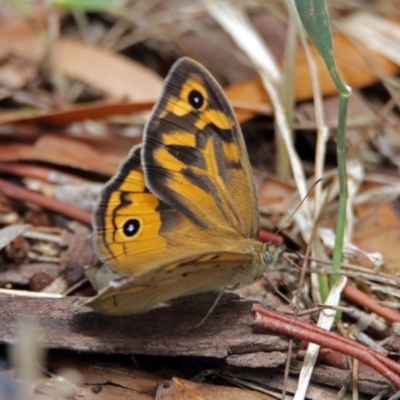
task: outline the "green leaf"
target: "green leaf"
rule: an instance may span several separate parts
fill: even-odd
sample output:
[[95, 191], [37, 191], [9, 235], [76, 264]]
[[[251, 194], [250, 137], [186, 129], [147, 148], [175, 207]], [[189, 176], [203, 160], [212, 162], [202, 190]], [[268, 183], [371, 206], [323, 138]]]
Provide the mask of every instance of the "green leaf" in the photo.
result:
[[310, 39], [324, 60], [331, 77], [340, 93], [344, 95], [350, 95], [351, 90], [341, 78], [337, 69], [333, 53], [333, 47], [330, 20], [325, 0], [297, 0], [296, 5], [300, 18], [307, 33]]
[[53, 0], [52, 5], [55, 7], [61, 8], [69, 10], [75, 10], [91, 12], [112, 11], [120, 10], [125, 4], [125, 0]]

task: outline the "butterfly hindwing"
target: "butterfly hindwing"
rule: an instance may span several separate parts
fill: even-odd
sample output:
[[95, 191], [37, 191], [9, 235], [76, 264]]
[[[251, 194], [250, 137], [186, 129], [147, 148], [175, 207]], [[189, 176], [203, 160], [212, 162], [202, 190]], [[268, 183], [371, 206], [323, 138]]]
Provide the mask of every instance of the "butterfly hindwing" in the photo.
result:
[[193, 255], [187, 258], [160, 264], [158, 269], [150, 276], [146, 274], [142, 276], [127, 276], [116, 279], [100, 291], [97, 296], [91, 299], [90, 303], [96, 308], [108, 314], [120, 315], [147, 311], [157, 304], [175, 298], [187, 295], [200, 293], [212, 290], [216, 290], [226, 287], [230, 288], [251, 281], [252, 277], [248, 275], [249, 270], [246, 265], [251, 262], [252, 258], [249, 254], [245, 255], [233, 253], [212, 253]]

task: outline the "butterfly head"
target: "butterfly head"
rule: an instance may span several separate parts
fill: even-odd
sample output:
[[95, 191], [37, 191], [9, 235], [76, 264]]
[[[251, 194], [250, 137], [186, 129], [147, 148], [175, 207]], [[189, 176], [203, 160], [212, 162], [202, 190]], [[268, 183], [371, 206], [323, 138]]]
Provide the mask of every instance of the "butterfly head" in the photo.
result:
[[281, 257], [285, 249], [284, 246], [279, 246], [274, 244], [270, 242], [266, 243], [264, 243], [261, 256], [262, 263], [265, 265], [271, 265], [276, 263]]

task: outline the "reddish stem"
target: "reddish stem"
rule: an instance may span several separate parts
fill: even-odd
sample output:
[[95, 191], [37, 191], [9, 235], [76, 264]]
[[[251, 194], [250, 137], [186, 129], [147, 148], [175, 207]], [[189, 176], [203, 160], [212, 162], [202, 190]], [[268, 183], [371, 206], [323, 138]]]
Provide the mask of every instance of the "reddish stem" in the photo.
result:
[[361, 291], [352, 285], [346, 285], [343, 291], [343, 295], [347, 298], [355, 303], [367, 308], [378, 315], [385, 319], [391, 323], [400, 322], [400, 314], [398, 311], [379, 305], [375, 299]]
[[271, 242], [279, 246], [281, 246], [283, 243], [283, 238], [280, 236], [270, 232], [263, 230], [262, 229], [259, 233], [259, 240], [262, 242], [266, 243]]
[[33, 178], [52, 183], [54, 183], [50, 178], [51, 174], [56, 172], [57, 176], [61, 177], [65, 180], [76, 182], [84, 182], [85, 180], [77, 177], [73, 175], [60, 172], [50, 168], [41, 166], [35, 166], [19, 163], [14, 163], [0, 162], [0, 172], [5, 173], [11, 174], [24, 177], [28, 177]]
[[255, 325], [259, 327], [281, 333], [323, 346], [324, 348], [328, 348], [353, 357], [365, 363], [380, 373], [394, 385], [400, 389], [400, 365], [379, 353], [359, 343], [343, 337], [335, 333], [323, 329], [266, 309], [257, 304], [253, 306], [252, 311], [256, 313]]

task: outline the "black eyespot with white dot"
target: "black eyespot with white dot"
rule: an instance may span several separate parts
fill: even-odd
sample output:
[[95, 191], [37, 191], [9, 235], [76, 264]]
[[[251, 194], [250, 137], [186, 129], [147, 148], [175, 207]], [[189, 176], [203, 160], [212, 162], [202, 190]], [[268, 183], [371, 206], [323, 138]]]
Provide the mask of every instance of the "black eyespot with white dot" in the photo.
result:
[[190, 105], [195, 109], [199, 109], [203, 106], [204, 102], [204, 97], [202, 93], [201, 93], [197, 90], [191, 90], [188, 95], [188, 100]]
[[123, 228], [124, 235], [128, 237], [133, 237], [139, 230], [140, 226], [140, 222], [136, 219], [130, 219], [124, 223]]

